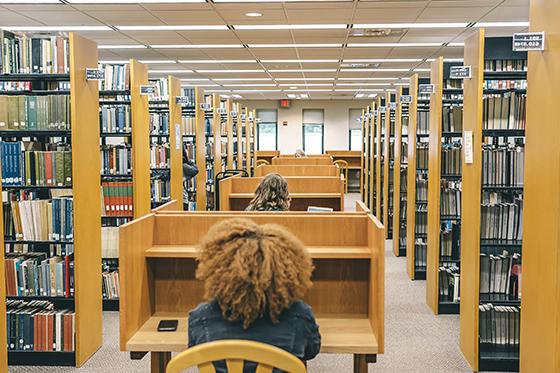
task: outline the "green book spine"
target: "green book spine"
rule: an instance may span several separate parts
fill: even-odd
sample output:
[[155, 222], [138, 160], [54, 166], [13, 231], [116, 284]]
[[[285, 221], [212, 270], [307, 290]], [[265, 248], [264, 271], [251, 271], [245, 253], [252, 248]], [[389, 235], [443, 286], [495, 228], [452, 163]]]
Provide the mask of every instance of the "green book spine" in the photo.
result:
[[71, 151], [65, 151], [64, 154], [64, 175], [65, 185], [71, 185], [72, 183], [72, 155]]
[[36, 130], [37, 128], [37, 96], [29, 96], [28, 99], [27, 114], [28, 124], [28, 128], [31, 130]]

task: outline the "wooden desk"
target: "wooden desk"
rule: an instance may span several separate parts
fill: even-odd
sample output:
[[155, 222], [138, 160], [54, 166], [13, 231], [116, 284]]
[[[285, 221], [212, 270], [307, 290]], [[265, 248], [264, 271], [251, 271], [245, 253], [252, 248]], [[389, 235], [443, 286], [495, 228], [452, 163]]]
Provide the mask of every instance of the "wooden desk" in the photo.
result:
[[[307, 211], [308, 207], [312, 206], [332, 208], [335, 211], [344, 211], [344, 182], [338, 177], [293, 177], [289, 176], [285, 178], [287, 182], [291, 199], [290, 211]], [[249, 205], [250, 201], [254, 196], [254, 192], [257, 188], [263, 177], [246, 178], [232, 177], [221, 180], [219, 186], [220, 210], [226, 211], [230, 210], [235, 211], [242, 211]]]
[[332, 165], [333, 160], [330, 156], [328, 157], [305, 157], [299, 158], [279, 157], [281, 158], [276, 157], [272, 159], [272, 165], [328, 165]]
[[348, 176], [349, 190], [353, 191], [358, 192], [360, 188], [361, 172], [361, 151], [337, 150], [327, 150], [326, 153], [332, 157], [334, 161], [343, 160], [347, 162], [348, 164], [349, 175]]
[[276, 157], [278, 157], [280, 155], [280, 151], [257, 151], [257, 161], [260, 160], [266, 160], [269, 164], [271, 163], [273, 158]]
[[[314, 262], [313, 285], [304, 300], [312, 306], [320, 326], [323, 353], [349, 353], [354, 355], [354, 372], [367, 373], [367, 363], [375, 361], [377, 354], [384, 353], [384, 228], [373, 216], [363, 212], [316, 214], [308, 213], [247, 213], [241, 214], [259, 224], [272, 223], [284, 226], [299, 237], [309, 250]], [[120, 234], [120, 267], [121, 283], [120, 346], [122, 351], [130, 351], [134, 357], [150, 351], [152, 358], [152, 372], [163, 373], [172, 352], [182, 352], [187, 346], [187, 313], [203, 300], [203, 283], [195, 279], [196, 261], [196, 247], [201, 237], [217, 222], [240, 215], [208, 212], [188, 212], [176, 213], [168, 212], [153, 213], [122, 226]], [[162, 318], [179, 319], [178, 331], [171, 333], [157, 333], [157, 324]]]
[[270, 173], [277, 173], [285, 177], [288, 176], [339, 176], [340, 172], [337, 166], [331, 165], [264, 165], [256, 168], [254, 176], [256, 177], [265, 176]]

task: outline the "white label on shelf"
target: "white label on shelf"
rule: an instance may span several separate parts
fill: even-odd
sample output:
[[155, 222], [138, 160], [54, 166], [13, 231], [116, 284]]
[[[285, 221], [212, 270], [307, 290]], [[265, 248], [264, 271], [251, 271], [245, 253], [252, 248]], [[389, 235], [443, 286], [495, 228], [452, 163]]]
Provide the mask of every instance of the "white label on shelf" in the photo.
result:
[[420, 94], [431, 94], [435, 93], [435, 85], [433, 84], [420, 84], [418, 89]]
[[86, 79], [87, 81], [92, 80], [103, 80], [104, 78], [104, 70], [102, 69], [88, 68], [86, 68]]
[[140, 95], [146, 95], [155, 94], [156, 90], [156, 87], [152, 85], [141, 85], [140, 88]]
[[450, 69], [450, 79], [471, 79], [472, 77], [472, 70], [471, 66], [452, 66]]
[[411, 103], [412, 101], [412, 96], [410, 95], [404, 95], [400, 96], [400, 102], [403, 103]]
[[531, 32], [527, 33], [513, 33], [513, 51], [544, 51], [545, 47], [545, 32]]
[[176, 150], [179, 150], [181, 146], [182, 139], [181, 138], [180, 124], [175, 124], [175, 146]]
[[379, 113], [386, 113], [386, 106], [380, 106], [379, 109]]
[[227, 110], [224, 108], [219, 108], [217, 109], [218, 113], [219, 114], [227, 114]]
[[188, 96], [177, 96], [176, 99], [176, 104], [183, 106], [187, 106], [190, 105], [190, 101]]
[[396, 110], [397, 108], [397, 103], [395, 102], [390, 102], [389, 105], [390, 110]]
[[465, 163], [468, 164], [472, 164], [473, 162], [473, 132], [471, 131], [464, 131], [463, 137], [464, 136], [463, 142], [464, 144], [463, 148], [464, 150], [464, 155]]

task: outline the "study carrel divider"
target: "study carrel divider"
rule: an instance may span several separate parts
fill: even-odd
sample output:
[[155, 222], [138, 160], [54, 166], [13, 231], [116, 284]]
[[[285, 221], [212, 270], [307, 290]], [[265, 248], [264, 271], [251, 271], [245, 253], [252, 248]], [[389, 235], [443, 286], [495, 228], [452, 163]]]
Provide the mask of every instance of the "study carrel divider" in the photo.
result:
[[302, 166], [294, 165], [263, 165], [255, 168], [255, 177], [265, 176], [270, 173], [277, 173], [283, 176], [339, 176], [339, 167], [332, 165], [300, 165]]

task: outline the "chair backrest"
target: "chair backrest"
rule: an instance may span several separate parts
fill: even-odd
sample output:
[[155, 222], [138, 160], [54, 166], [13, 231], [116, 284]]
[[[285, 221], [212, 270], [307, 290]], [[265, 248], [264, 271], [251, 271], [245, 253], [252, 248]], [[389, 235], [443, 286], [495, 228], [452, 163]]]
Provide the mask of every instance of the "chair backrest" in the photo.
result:
[[302, 361], [295, 356], [284, 350], [264, 343], [245, 340], [221, 340], [202, 344], [186, 350], [173, 358], [168, 364], [166, 369], [166, 373], [180, 373], [181, 371], [191, 367], [198, 366], [200, 373], [216, 373], [213, 362], [225, 360], [226, 362], [228, 373], [243, 373], [244, 361], [250, 361], [258, 363], [256, 373], [270, 373], [276, 368], [289, 373], [306, 373], [306, 368]]
[[260, 159], [262, 160], [257, 160], [256, 165], [257, 167], [263, 165], [269, 165], [270, 163], [266, 160]]
[[348, 168], [348, 162], [344, 160], [337, 160], [333, 162], [333, 165], [335, 165], [339, 167], [341, 172], [342, 173], [346, 176], [348, 175], [346, 175]]

